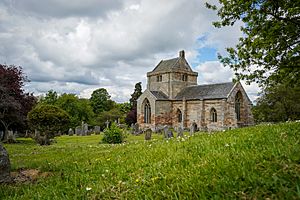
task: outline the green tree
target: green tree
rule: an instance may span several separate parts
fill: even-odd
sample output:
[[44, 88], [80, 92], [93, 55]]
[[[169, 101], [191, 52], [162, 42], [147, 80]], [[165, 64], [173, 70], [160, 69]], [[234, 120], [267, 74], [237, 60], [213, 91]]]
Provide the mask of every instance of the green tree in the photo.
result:
[[55, 105], [58, 99], [58, 96], [57, 92], [53, 90], [49, 90], [46, 95], [46, 96], [41, 99], [40, 102], [44, 104], [53, 105]]
[[70, 118], [67, 112], [56, 106], [50, 105], [42, 105], [35, 107], [33, 110], [28, 113], [28, 120], [30, 125], [33, 130], [37, 130], [40, 131], [42, 136], [44, 136], [44, 142], [40, 143], [41, 144], [49, 144], [49, 139], [54, 137], [57, 132], [60, 131], [67, 131], [69, 126]]
[[275, 85], [278, 83], [287, 83], [292, 86], [300, 83], [300, 31], [300, 1], [290, 0], [278, 0], [274, 1], [264, 0], [249, 0], [245, 1], [235, 0], [219, 0], [220, 6], [212, 5], [206, 3], [207, 7], [216, 11], [221, 20], [213, 24], [219, 28], [225, 26], [233, 26], [237, 21], [241, 21], [245, 24], [241, 29], [243, 34], [235, 48], [227, 48], [228, 56], [218, 56], [223, 64], [231, 67], [236, 73], [237, 79], [245, 79], [248, 83], [256, 81], [262, 86]]
[[91, 105], [93, 109], [94, 113], [98, 114], [104, 111], [108, 111], [114, 107], [115, 103], [110, 99], [110, 95], [109, 94], [105, 88], [101, 88], [94, 91], [93, 92], [90, 99]]
[[300, 119], [300, 106], [299, 102], [300, 96], [300, 87], [291, 87], [285, 84], [281, 84], [276, 86], [267, 88], [260, 98], [258, 98], [257, 103], [254, 107], [252, 111], [256, 122], [279, 122], [283, 121]]
[[81, 124], [82, 121], [84, 121], [91, 124], [94, 116], [94, 114], [90, 105], [89, 101], [85, 99], [80, 99], [74, 94], [64, 94], [57, 98], [55, 105], [59, 107], [68, 113], [70, 117], [70, 124], [73, 128], [74, 127]]
[[135, 84], [135, 88], [133, 94], [132, 92], [131, 97], [129, 101], [131, 106], [131, 110], [134, 109], [136, 109], [137, 105], [137, 100], [142, 93], [142, 87], [141, 82], [139, 82]]
[[96, 124], [100, 125], [102, 127], [106, 127], [106, 126], [105, 122], [107, 121], [112, 122], [117, 121], [119, 119], [121, 120], [121, 124], [124, 120], [124, 115], [118, 108], [114, 108], [108, 111], [104, 111], [102, 112], [97, 116], [95, 120], [96, 122]]

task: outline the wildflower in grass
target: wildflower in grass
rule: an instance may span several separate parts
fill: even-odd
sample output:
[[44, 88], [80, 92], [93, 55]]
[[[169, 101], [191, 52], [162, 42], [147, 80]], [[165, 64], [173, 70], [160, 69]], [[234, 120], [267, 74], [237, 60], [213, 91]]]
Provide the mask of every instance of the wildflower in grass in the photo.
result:
[[89, 187], [86, 187], [86, 191], [89, 191], [93, 189]]
[[106, 173], [110, 172], [108, 171], [110, 170], [105, 170]]
[[111, 158], [107, 158], [107, 161], [111, 160]]
[[225, 147], [229, 147], [230, 145], [226, 143], [225, 146]]
[[140, 180], [137, 178], [135, 181], [138, 183]]

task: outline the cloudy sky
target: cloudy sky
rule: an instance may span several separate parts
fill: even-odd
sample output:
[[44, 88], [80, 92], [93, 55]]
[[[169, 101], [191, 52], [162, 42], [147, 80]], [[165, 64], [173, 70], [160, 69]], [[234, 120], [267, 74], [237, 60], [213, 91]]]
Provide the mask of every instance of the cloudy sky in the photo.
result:
[[[141, 81], [144, 90], [146, 86], [146, 72], [150, 71], [157, 65], [160, 60], [178, 57], [178, 50], [185, 50], [187, 59], [194, 71], [199, 72], [198, 84], [225, 82], [232, 80], [233, 72], [228, 68], [223, 67], [218, 61], [217, 53], [225, 54], [225, 47], [233, 46], [241, 35], [239, 26], [218, 29], [213, 27], [211, 23], [217, 20], [216, 13], [205, 8], [203, 0], [76, 0], [69, 1], [55, 0], [0, 0], [0, 63], [11, 64], [22, 66], [25, 73], [31, 81], [25, 85], [26, 91], [32, 92], [36, 95], [41, 95], [52, 89], [60, 93], [74, 93], [81, 97], [89, 98], [93, 90], [103, 87], [111, 94], [113, 100], [120, 102], [128, 101], [136, 83]], [[244, 85], [250, 98], [254, 101], [258, 90], [255, 85], [248, 86]]]

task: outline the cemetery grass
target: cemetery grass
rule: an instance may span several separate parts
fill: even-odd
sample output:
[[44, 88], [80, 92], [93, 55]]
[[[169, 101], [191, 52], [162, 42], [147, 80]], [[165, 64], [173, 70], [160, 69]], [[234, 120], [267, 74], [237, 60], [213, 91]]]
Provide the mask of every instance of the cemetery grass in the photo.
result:
[[211, 134], [203, 133], [197, 133], [189, 138], [187, 132], [185, 138], [164, 140], [162, 135], [154, 135], [151, 141], [144, 141], [144, 136], [128, 136], [125, 143], [116, 145], [100, 144], [101, 135], [83, 136], [63, 136], [55, 138], [57, 142], [49, 146], [37, 146], [31, 139], [19, 138], [19, 144], [5, 144], [10, 156], [13, 171], [24, 169], [35, 169], [51, 174], [46, 177], [39, 177], [35, 182], [0, 185], [0, 199], [137, 199], [287, 199], [300, 199], [300, 123], [285, 123], [273, 125], [262, 125]]

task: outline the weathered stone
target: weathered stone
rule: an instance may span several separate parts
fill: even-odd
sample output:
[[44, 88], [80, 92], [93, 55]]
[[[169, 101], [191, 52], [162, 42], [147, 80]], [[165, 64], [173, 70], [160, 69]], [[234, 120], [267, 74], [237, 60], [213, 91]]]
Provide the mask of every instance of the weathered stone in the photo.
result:
[[88, 124], [84, 123], [82, 125], [82, 135], [84, 136], [88, 135], [88, 130], [89, 132], [88, 128]]
[[[147, 73], [148, 81], [147, 88], [144, 93], [140, 96], [137, 102], [137, 121], [141, 129], [150, 128], [154, 129], [158, 126], [163, 125], [167, 125], [171, 127], [176, 127], [181, 126], [185, 128], [191, 127], [192, 122], [198, 126], [194, 128], [193, 133], [199, 130], [222, 130], [230, 128], [246, 126], [253, 124], [253, 117], [251, 111], [251, 103], [241, 83], [231, 83], [233, 82], [207, 85], [197, 85], [197, 73], [193, 72], [186, 60], [182, 51], [178, 57], [170, 60], [165, 60], [159, 63], [153, 71]], [[236, 113], [235, 105], [237, 105], [235, 101], [239, 95], [240, 114]]]
[[71, 127], [68, 131], [68, 135], [71, 136], [73, 136], [74, 132], [72, 128]]
[[75, 134], [78, 136], [82, 135], [82, 131], [81, 126], [77, 126], [75, 129]]
[[96, 134], [100, 134], [101, 130], [100, 126], [95, 126], [94, 129], [94, 133]]
[[11, 177], [10, 176], [10, 163], [9, 156], [6, 150], [2, 145], [0, 142], [0, 183], [7, 183], [12, 181]]
[[6, 141], [8, 143], [16, 143], [16, 136], [13, 131], [8, 131], [8, 134], [6, 138], [7, 138]]
[[177, 137], [183, 137], [184, 135], [183, 136], [183, 131], [182, 127], [178, 127], [177, 132]]
[[147, 129], [143, 132], [145, 132], [145, 140], [151, 140], [152, 134], [152, 130], [151, 129]]

